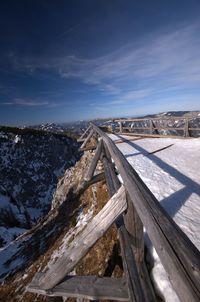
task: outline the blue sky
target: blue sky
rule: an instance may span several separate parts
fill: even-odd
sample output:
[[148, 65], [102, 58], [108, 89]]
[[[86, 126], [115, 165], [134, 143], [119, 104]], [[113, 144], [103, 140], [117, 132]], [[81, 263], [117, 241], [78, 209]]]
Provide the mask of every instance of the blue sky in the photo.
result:
[[63, 122], [101, 117], [112, 117], [133, 116], [175, 110], [200, 110], [200, 1], [170, 0], [166, 1], [156, 0], [65, 0], [53, 1], [49, 0], [31, 1], [6, 0], [0, 2], [0, 124], [14, 125], [31, 124], [46, 122]]

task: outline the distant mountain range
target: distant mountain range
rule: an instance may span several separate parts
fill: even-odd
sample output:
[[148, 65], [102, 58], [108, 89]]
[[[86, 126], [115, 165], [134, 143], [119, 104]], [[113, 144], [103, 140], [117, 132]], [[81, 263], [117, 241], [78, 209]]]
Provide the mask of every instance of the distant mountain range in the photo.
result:
[[95, 124], [100, 125], [104, 123], [108, 119], [96, 119], [98, 120], [93, 120], [83, 121], [83, 120], [67, 123], [49, 123], [31, 126], [30, 128], [37, 130], [40, 130], [49, 132], [66, 134], [72, 137], [77, 137], [81, 135], [84, 130], [88, 127], [90, 122], [94, 122]]
[[98, 126], [101, 126], [109, 124], [114, 122], [115, 119], [131, 118], [135, 119], [136, 118], [156, 118], [173, 117], [177, 116], [178, 117], [195, 117], [199, 119], [195, 121], [191, 125], [194, 126], [194, 123], [200, 125], [200, 111], [171, 111], [169, 112], [165, 112], [161, 113], [142, 116], [137, 117], [135, 116], [113, 118], [109, 118], [97, 119], [85, 121], [81, 120], [76, 122], [56, 124], [57, 123], [48, 123], [39, 125], [31, 126], [31, 128], [38, 130], [40, 130], [57, 133], [65, 133], [75, 138], [81, 135], [86, 129], [89, 125], [91, 121], [92, 122]]
[[137, 117], [135, 116], [121, 117], [123, 116], [116, 118], [102, 118], [90, 120], [83, 120], [67, 123], [49, 123], [30, 126], [29, 128], [51, 132], [58, 133], [69, 133], [69, 135], [76, 134], [74, 135], [79, 135], [89, 126], [90, 122], [92, 122], [98, 126], [100, 126], [111, 122], [114, 120], [118, 119], [131, 118], [135, 119], [136, 118], [158, 118], [174, 116], [180, 117], [189, 116], [199, 116], [200, 118], [200, 111], [167, 111], [169, 112], [165, 112], [154, 114], [145, 115]]

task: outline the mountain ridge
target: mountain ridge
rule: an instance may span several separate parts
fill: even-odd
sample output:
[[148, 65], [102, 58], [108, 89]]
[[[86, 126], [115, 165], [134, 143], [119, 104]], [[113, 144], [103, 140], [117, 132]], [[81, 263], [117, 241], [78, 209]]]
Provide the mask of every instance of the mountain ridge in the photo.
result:
[[1, 246], [8, 243], [13, 238], [21, 233], [20, 228], [22, 232], [31, 227], [48, 212], [51, 207], [51, 202], [59, 177], [63, 175], [66, 169], [74, 165], [81, 155], [78, 150], [79, 144], [74, 140], [66, 136], [52, 133], [42, 132], [35, 130], [12, 128], [0, 128], [0, 168], [1, 172], [0, 179], [0, 198], [1, 202], [0, 225], [0, 240]]

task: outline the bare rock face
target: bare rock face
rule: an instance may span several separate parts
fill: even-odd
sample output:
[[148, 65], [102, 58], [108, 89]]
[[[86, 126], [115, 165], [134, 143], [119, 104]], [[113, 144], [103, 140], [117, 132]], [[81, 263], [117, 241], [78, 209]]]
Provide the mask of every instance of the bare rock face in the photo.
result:
[[51, 207], [52, 198], [59, 178], [64, 174], [65, 170], [73, 166], [80, 157], [78, 150], [78, 145], [76, 141], [63, 135], [30, 130], [24, 131], [20, 129], [8, 130], [5, 128], [0, 133], [0, 215], [0, 247], [7, 243], [24, 231], [25, 229], [29, 229], [39, 221], [43, 217], [47, 214]]
[[92, 153], [88, 152], [85, 152], [84, 156], [82, 156], [81, 161], [77, 162], [75, 166], [67, 170], [66, 171], [62, 178], [58, 181], [57, 187], [53, 197], [52, 204], [52, 209], [56, 208], [57, 207], [64, 202], [66, 198], [70, 193], [77, 194], [81, 188], [84, 181], [83, 179], [85, 175], [85, 170], [86, 172], [91, 161]]
[[[48, 213], [34, 226], [2, 249], [0, 249], [0, 282], [9, 276], [23, 270], [31, 264], [35, 262], [38, 258], [46, 253], [49, 249], [53, 248], [56, 241], [69, 228], [74, 211], [79, 205], [80, 189], [82, 192], [82, 181], [88, 167], [89, 159], [92, 155], [89, 151], [74, 165], [76, 166], [67, 169], [63, 177], [59, 181], [55, 190], [55, 191], [52, 203], [52, 207]], [[42, 263], [43, 259], [38, 262]]]

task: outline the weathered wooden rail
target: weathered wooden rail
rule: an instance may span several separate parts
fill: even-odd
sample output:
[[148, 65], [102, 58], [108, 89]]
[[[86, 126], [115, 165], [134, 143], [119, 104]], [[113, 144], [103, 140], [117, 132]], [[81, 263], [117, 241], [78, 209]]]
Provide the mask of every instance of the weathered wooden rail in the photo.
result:
[[[151, 136], [156, 137], [167, 136], [162, 132], [165, 130], [172, 132], [175, 131], [179, 133], [178, 137], [179, 136], [188, 137], [193, 136], [193, 132], [194, 133], [200, 132], [200, 127], [193, 127], [190, 125], [194, 119], [198, 119], [200, 125], [200, 116], [196, 115], [197, 116], [185, 117], [165, 116], [157, 118], [152, 118], [146, 117], [148, 118], [134, 119], [116, 119], [112, 121], [119, 125], [114, 127], [120, 134], [146, 136]], [[129, 125], [131, 122], [131, 126], [126, 126], [127, 122]], [[175, 136], [178, 134], [171, 134], [171, 136]], [[179, 123], [179, 125], [176, 124]], [[139, 129], [139, 134], [138, 132]]]
[[[74, 238], [70, 246], [62, 258], [57, 260], [46, 272], [37, 274], [27, 289], [32, 292], [39, 293], [50, 296], [81, 297], [93, 300], [101, 300], [106, 299], [122, 301], [132, 301], [139, 302], [156, 301], [156, 299], [145, 263], [144, 254], [144, 239], [143, 232], [144, 226], [153, 244], [169, 277], [171, 283], [181, 301], [185, 302], [200, 301], [200, 252], [161, 206], [155, 197], [148, 188], [111, 139], [99, 128], [92, 123], [83, 136], [80, 138], [85, 140], [80, 148], [84, 149], [92, 137], [98, 138], [97, 142], [96, 151], [92, 161], [85, 176], [85, 182], [90, 183], [94, 176], [96, 167], [99, 161], [103, 162], [105, 179], [108, 187], [110, 199], [104, 207], [90, 222], [81, 234]], [[83, 277], [79, 276], [67, 276], [70, 272], [96, 242], [108, 229], [114, 222], [118, 229], [120, 243], [123, 262], [124, 275], [124, 279], [106, 278], [100, 278], [92, 276]], [[120, 174], [124, 184], [120, 184], [117, 174]]]

